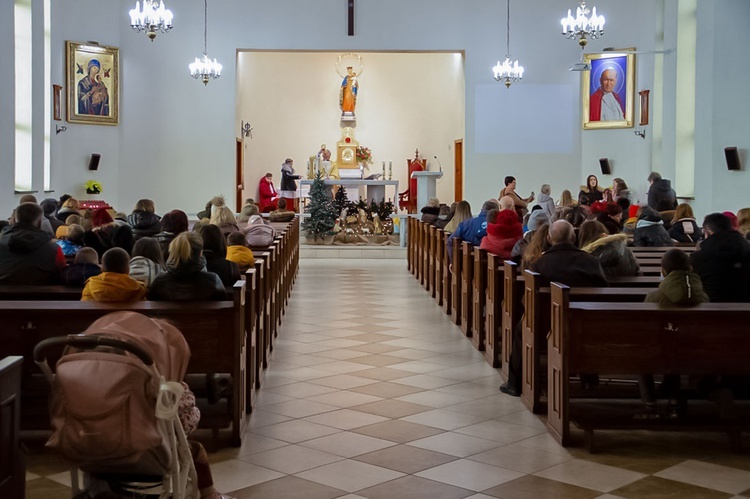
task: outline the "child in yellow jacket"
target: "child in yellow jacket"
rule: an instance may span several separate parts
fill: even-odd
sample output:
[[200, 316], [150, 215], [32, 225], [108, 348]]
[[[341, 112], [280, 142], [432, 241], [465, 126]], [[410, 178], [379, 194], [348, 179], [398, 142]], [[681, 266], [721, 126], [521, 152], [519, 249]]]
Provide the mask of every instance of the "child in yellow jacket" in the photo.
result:
[[255, 260], [251, 249], [249, 248], [244, 234], [236, 231], [229, 234], [227, 241], [228, 245], [226, 259], [236, 263], [240, 269], [241, 273], [250, 268], [254, 267]]
[[145, 299], [147, 289], [145, 285], [129, 276], [129, 255], [123, 248], [111, 248], [105, 252], [102, 258], [102, 274], [87, 279], [82, 295], [81, 301], [120, 302], [139, 301]]

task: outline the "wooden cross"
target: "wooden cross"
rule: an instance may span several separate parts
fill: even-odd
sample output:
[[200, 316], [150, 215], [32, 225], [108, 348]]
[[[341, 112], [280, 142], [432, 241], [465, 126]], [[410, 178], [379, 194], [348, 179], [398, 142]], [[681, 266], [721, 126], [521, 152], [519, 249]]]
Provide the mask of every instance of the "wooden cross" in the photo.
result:
[[348, 36], [354, 36], [354, 0], [347, 0], [348, 14]]

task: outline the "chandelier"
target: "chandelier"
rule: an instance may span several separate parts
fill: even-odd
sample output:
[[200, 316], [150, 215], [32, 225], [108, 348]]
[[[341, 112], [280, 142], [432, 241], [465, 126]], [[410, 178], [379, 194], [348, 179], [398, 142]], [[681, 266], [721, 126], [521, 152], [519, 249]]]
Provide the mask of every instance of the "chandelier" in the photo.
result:
[[567, 17], [561, 19], [562, 29], [562, 35], [569, 39], [579, 38], [578, 42], [582, 49], [588, 44], [588, 38], [595, 39], [603, 35], [603, 29], [605, 22], [604, 16], [598, 15], [595, 6], [590, 13], [585, 1], [581, 1], [576, 13], [576, 18], [573, 17], [569, 8]]
[[507, 0], [507, 19], [506, 42], [506, 57], [502, 65], [499, 60], [493, 70], [495, 80], [499, 82], [504, 82], [506, 88], [509, 88], [513, 82], [523, 79], [524, 68], [518, 64], [518, 60], [511, 62], [509, 46], [510, 36], [510, 0]]
[[163, 1], [155, 0], [143, 0], [143, 9], [141, 10], [139, 1], [136, 2], [135, 8], [129, 11], [131, 19], [131, 27], [137, 32], [145, 31], [148, 38], [153, 42], [157, 35], [157, 30], [166, 33], [172, 28], [172, 21], [173, 15], [170, 9], [167, 10]]
[[211, 78], [216, 79], [221, 76], [222, 66], [215, 58], [212, 61], [207, 54], [207, 0], [204, 0], [204, 49], [202, 58], [195, 58], [195, 61], [188, 66], [192, 77], [196, 79], [200, 79], [206, 86]]

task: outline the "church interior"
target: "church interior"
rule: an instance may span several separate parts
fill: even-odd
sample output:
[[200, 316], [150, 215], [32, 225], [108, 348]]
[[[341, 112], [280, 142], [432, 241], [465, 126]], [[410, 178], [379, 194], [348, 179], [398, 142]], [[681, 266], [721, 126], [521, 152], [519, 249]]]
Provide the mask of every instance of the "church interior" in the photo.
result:
[[[410, 189], [410, 161], [422, 159], [425, 171], [441, 173], [432, 194], [447, 205], [466, 199], [477, 213], [484, 200], [497, 198], [506, 176], [515, 176], [522, 197], [548, 183], [554, 200], [566, 189], [576, 194], [592, 173], [603, 187], [624, 178], [636, 204], [646, 204], [651, 171], [671, 180], [679, 203], [689, 203], [699, 221], [712, 212], [736, 211], [749, 205], [750, 98], [745, 97], [750, 74], [750, 2], [746, 0], [480, 0], [472, 3], [453, 0], [242, 0], [167, 2], [173, 25], [150, 36], [130, 24], [135, 0], [3, 0], [0, 4], [0, 61], [12, 71], [0, 81], [0, 212], [10, 215], [24, 195], [59, 199], [64, 193], [129, 213], [139, 199], [153, 199], [158, 213], [182, 209], [194, 223], [207, 201], [220, 194], [236, 213], [248, 198], [259, 199], [259, 184], [269, 171], [280, 190], [280, 166], [290, 157], [301, 180], [308, 180], [327, 143], [335, 179], [377, 177], [387, 181], [385, 198], [397, 205], [398, 192]], [[750, 437], [745, 428], [736, 451], [723, 432], [618, 430], [597, 432], [597, 452], [588, 452], [583, 431], [575, 428], [571, 445], [562, 446], [547, 430], [547, 411], [535, 415], [518, 399], [499, 392], [500, 369], [489, 364], [458, 325], [407, 270], [406, 258], [387, 259], [387, 251], [356, 250], [354, 259], [336, 248], [321, 259], [304, 259], [292, 271], [273, 351], [247, 417], [240, 445], [213, 445], [210, 430], [197, 431], [206, 446], [216, 488], [228, 497], [385, 498], [750, 498]], [[22, 443], [25, 465], [25, 498], [44, 499], [71, 496], [70, 467], [45, 447], [37, 434]], [[587, 38], [562, 36], [560, 19], [584, 4], [606, 18], [602, 33]], [[615, 116], [593, 114], [596, 87], [605, 83], [608, 56], [626, 60], [614, 98]], [[188, 64], [205, 56], [221, 63], [220, 76], [192, 77]], [[493, 68], [507, 57], [523, 66], [523, 78], [511, 81], [493, 77]], [[368, 162], [345, 156], [350, 142], [370, 149]], [[347, 68], [341, 57], [354, 57], [357, 89], [346, 88]], [[108, 88], [103, 97], [89, 90], [103, 80]], [[91, 181], [101, 186], [99, 194], [86, 193]]]

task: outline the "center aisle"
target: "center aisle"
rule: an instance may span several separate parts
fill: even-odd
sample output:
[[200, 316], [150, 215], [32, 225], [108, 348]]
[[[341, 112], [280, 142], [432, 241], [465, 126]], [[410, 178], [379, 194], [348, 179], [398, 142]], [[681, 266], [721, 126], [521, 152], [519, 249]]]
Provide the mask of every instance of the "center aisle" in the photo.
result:
[[[559, 446], [547, 433], [542, 420], [526, 411], [519, 400], [499, 393], [500, 377], [407, 271], [404, 260], [303, 260], [263, 385], [241, 449], [224, 449], [210, 456], [217, 488], [240, 498], [445, 498], [606, 497], [655, 478], [647, 475], [681, 462], [644, 455], [643, 471], [632, 454], [606, 461], [576, 448], [570, 451]], [[679, 489], [687, 495], [696, 487], [681, 482]]]

